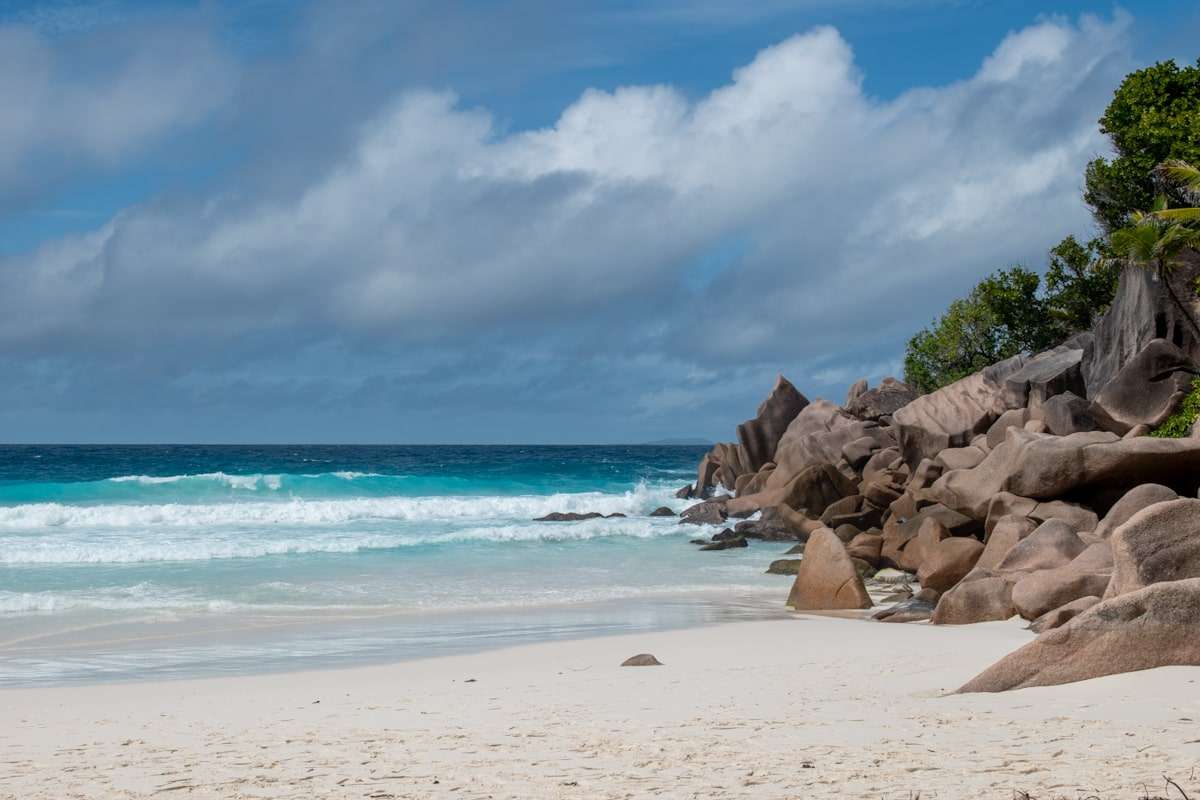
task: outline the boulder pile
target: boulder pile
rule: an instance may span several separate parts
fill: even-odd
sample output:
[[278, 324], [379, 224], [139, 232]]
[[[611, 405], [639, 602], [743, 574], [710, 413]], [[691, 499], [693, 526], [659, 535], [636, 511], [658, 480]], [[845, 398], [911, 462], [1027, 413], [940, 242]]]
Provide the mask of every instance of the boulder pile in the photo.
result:
[[890, 568], [920, 587], [894, 593], [894, 603], [873, 615], [885, 621], [959, 625], [1021, 616], [1041, 635], [967, 684], [964, 691], [989, 691], [1048, 684], [1167, 664], [1200, 664], [1200, 516], [1200, 438], [1164, 439], [1147, 435], [1180, 407], [1198, 373], [1199, 345], [1182, 313], [1200, 311], [1172, 304], [1158, 280], [1143, 271], [1125, 270], [1113, 305], [1094, 328], [1047, 352], [1011, 357], [924, 396], [891, 377], [872, 389], [864, 379], [853, 384], [842, 404], [808, 399], [781, 375], [753, 418], [737, 427], [737, 442], [718, 444], [701, 460], [695, 485], [680, 491], [701, 501], [683, 512], [681, 521], [727, 526], [740, 538], [807, 542], [789, 595], [787, 603], [798, 610], [867, 609], [873, 604], [862, 575]]

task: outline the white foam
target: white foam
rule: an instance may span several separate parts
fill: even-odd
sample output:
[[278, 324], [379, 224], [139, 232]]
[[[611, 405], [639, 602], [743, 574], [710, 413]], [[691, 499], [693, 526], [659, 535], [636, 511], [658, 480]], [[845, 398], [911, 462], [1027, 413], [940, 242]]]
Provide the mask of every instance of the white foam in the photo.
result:
[[171, 484], [189, 481], [210, 481], [224, 484], [234, 489], [256, 491], [260, 488], [277, 491], [282, 487], [282, 475], [268, 474], [234, 475], [222, 472], [202, 473], [165, 476], [131, 475], [117, 476], [106, 480], [113, 483], [137, 483], [141, 485], [158, 485]]
[[643, 515], [658, 505], [670, 505], [674, 502], [665, 489], [652, 489], [641, 483], [636, 489], [620, 494], [593, 492], [546, 495], [486, 496], [366, 497], [318, 500], [298, 499], [257, 502], [71, 505], [56, 503], [39, 503], [0, 507], [0, 530], [35, 531], [50, 528], [128, 529], [135, 528], [261, 527], [266, 526], [320, 527], [363, 521], [448, 521], [465, 519], [527, 521], [554, 511], [616, 513]]
[[[644, 538], [680, 533], [676, 519], [643, 516], [658, 505], [678, 505], [666, 489], [642, 485], [620, 495], [595, 492], [547, 495], [353, 498], [333, 500], [301, 500], [249, 501], [199, 504], [79, 505], [45, 503], [0, 507], [0, 564], [126, 563], [241, 558], [310, 553], [344, 553], [456, 542], [574, 541], [616, 536]], [[628, 516], [559, 523], [532, 521], [552, 511], [622, 513]]]
[[158, 587], [145, 583], [133, 586], [71, 591], [12, 592], [0, 590], [0, 615], [16, 615], [60, 612], [85, 609], [114, 611], [161, 610], [191, 610], [215, 612], [231, 611], [237, 606], [229, 601], [203, 598], [181, 590]]
[[347, 553], [459, 542], [577, 541], [616, 536], [647, 538], [681, 533], [674, 520], [628, 519], [602, 519], [571, 523], [544, 523], [478, 526], [435, 533], [312, 532], [306, 535], [272, 535], [260, 531], [248, 536], [244, 532], [212, 530], [198, 532], [194, 535], [162, 537], [150, 531], [137, 535], [123, 534], [119, 537], [86, 535], [65, 537], [0, 536], [0, 564], [136, 563], [141, 562], [190, 561], [320, 553]]

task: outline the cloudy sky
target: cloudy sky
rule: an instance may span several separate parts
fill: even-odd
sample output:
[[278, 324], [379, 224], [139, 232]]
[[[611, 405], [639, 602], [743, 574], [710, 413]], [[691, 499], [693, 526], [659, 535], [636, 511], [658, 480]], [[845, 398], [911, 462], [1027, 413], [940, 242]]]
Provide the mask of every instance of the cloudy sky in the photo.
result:
[[288, 2], [281, 0], [0, 2], [0, 440], [48, 442], [634, 442], [682, 435], [729, 439], [781, 370], [809, 395], [839, 399], [853, 379], [898, 373], [905, 339], [987, 272], [1016, 262], [1041, 269], [1047, 248], [1066, 234], [1093, 230], [1080, 196], [1083, 164], [1107, 149], [1095, 122], [1124, 73], [1159, 59], [1195, 60], [1200, 14], [1193, 2], [853, 0], [735, 0]]

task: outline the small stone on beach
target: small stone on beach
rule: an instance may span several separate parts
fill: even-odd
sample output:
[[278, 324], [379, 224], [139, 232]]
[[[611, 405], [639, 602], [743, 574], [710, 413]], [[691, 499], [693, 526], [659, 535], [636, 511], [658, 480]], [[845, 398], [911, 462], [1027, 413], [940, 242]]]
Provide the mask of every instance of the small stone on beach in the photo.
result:
[[625, 660], [621, 665], [623, 667], [646, 666], [661, 666], [662, 664], [653, 654], [643, 653], [631, 657]]

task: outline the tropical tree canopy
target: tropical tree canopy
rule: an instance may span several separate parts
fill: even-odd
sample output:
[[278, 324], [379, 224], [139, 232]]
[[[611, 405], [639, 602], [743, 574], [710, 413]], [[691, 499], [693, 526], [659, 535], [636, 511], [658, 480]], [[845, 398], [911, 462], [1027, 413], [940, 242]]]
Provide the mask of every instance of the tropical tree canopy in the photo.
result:
[[1082, 245], [1070, 235], [1051, 250], [1044, 285], [1038, 273], [1018, 266], [995, 272], [976, 285], [967, 297], [952, 302], [946, 313], [908, 341], [904, 365], [906, 382], [923, 392], [931, 391], [968, 375], [1002, 359], [1022, 353], [1034, 353], [1058, 345], [1074, 333], [1092, 327], [1096, 317], [1106, 309], [1114, 294], [1120, 264], [1100, 256], [1103, 243], [1097, 239]]
[[[1172, 59], [1129, 74], [1121, 84], [1099, 122], [1101, 131], [1107, 134], [1117, 154], [1110, 161], [1100, 157], [1089, 164], [1086, 171], [1084, 197], [1102, 228], [1109, 232], [1126, 225], [1134, 211], [1150, 209], [1162, 188], [1155, 171], [1159, 165], [1174, 160], [1200, 165], [1200, 65], [1180, 68]], [[1172, 206], [1187, 205], [1181, 188], [1171, 187], [1167, 194]]]

